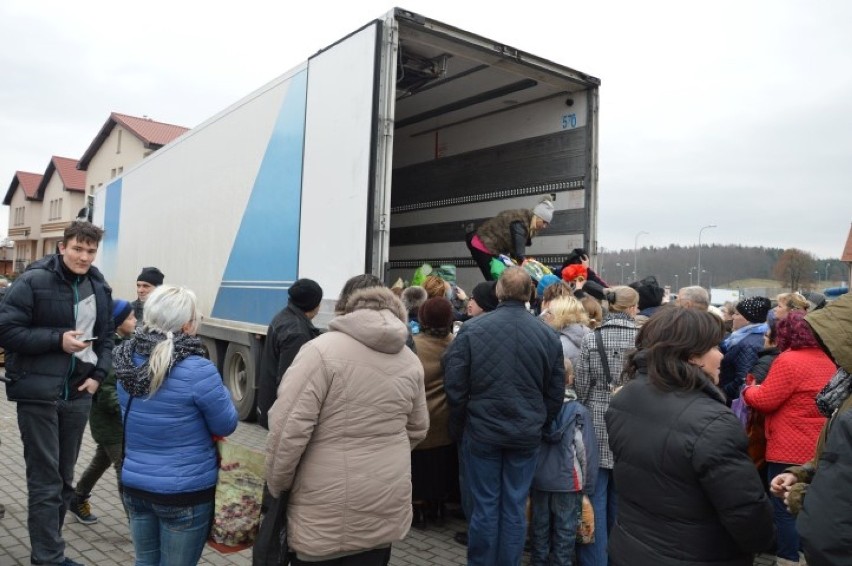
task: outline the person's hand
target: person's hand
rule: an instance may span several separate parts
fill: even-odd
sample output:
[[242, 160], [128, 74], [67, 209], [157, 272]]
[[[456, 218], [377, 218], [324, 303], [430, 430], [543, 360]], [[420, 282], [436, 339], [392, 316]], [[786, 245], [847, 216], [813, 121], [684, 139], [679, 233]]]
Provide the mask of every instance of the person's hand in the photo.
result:
[[785, 472], [778, 475], [773, 478], [770, 483], [770, 492], [776, 497], [785, 499], [790, 487], [797, 482], [797, 478], [793, 473]]
[[98, 389], [100, 384], [98, 381], [92, 378], [88, 378], [76, 389], [82, 392], [84, 390], [93, 395]]
[[71, 330], [64, 333], [62, 339], [62, 348], [66, 353], [73, 354], [83, 350], [86, 348], [90, 347], [90, 343], [81, 341], [77, 338], [84, 334], [83, 332], [75, 330]]
[[467, 301], [468, 297], [464, 291], [461, 287], [456, 286], [455, 289], [455, 297], [461, 301]]
[[580, 257], [581, 262], [581, 266], [582, 265], [587, 268], [589, 267], [589, 259], [588, 255], [584, 255]]

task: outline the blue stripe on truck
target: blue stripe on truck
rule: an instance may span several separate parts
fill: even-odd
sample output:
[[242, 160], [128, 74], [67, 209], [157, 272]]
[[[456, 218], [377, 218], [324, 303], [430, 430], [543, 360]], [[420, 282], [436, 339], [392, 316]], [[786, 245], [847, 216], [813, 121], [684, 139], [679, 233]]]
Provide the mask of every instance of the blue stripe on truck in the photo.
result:
[[298, 262], [302, 167], [306, 113], [307, 69], [290, 78], [280, 111], [256, 178], [214, 303], [212, 317], [267, 325], [276, 312], [287, 304], [287, 290], [298, 275]]
[[117, 255], [120, 219], [122, 188], [122, 179], [120, 178], [108, 184], [105, 190], [104, 217], [104, 233], [100, 248], [99, 263], [101, 271], [105, 273], [115, 273], [117, 266]]

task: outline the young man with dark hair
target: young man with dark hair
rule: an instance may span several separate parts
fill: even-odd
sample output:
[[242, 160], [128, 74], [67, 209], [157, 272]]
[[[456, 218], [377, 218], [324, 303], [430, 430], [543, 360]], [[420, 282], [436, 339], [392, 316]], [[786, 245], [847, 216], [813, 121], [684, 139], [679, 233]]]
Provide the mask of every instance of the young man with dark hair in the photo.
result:
[[28, 527], [31, 544], [31, 563], [74, 566], [79, 564], [65, 557], [65, 544], [61, 532], [66, 513], [74, 496], [73, 473], [90, 410], [92, 394], [96, 392], [111, 366], [113, 325], [111, 314], [111, 290], [101, 273], [92, 264], [104, 231], [88, 222], [75, 221], [66, 229], [57, 255], [49, 255], [31, 264], [10, 289], [0, 308], [0, 343], [6, 350], [7, 398], [17, 403], [18, 424], [24, 448], [28, 496]]

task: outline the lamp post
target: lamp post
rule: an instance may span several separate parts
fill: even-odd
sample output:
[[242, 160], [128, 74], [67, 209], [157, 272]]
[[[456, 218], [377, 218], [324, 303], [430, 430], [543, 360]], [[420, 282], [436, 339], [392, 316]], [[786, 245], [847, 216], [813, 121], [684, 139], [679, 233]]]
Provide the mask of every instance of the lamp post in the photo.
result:
[[697, 285], [700, 286], [701, 284], [701, 241], [703, 230], [718, 227], [715, 225], [708, 225], [703, 227], [699, 230], [698, 245], [698, 253], [697, 276]]
[[628, 262], [623, 264], [619, 262], [618, 261], [615, 265], [621, 269], [621, 280], [620, 282], [623, 286], [624, 282], [624, 268], [626, 267], [630, 268], [630, 263]]
[[830, 262], [826, 262], [825, 268], [825, 272], [824, 281], [828, 282], [828, 274], [829, 270]]
[[676, 294], [679, 290], [679, 276], [678, 274], [674, 274], [675, 282], [675, 292]]
[[694, 285], [693, 284], [693, 275], [695, 268], [696, 267], [691, 267], [689, 271], [690, 282], [690, 286]]
[[638, 280], [638, 240], [641, 235], [647, 235], [650, 233], [646, 231], [641, 231], [636, 234], [634, 241], [634, 280]]

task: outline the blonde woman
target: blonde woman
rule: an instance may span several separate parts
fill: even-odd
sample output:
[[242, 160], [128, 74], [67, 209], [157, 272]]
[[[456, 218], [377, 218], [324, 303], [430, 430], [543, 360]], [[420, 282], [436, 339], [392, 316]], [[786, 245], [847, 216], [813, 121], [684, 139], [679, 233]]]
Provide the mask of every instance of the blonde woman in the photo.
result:
[[582, 303], [572, 295], [563, 295], [552, 300], [548, 306], [547, 314], [544, 318], [547, 323], [559, 333], [565, 360], [570, 360], [572, 367], [579, 363], [579, 360], [583, 339], [590, 331], [588, 314]]
[[801, 294], [796, 292], [779, 294], [776, 299], [777, 304], [774, 310], [775, 318], [780, 321], [787, 317], [788, 313], [795, 311], [806, 312], [809, 307], [809, 303], [805, 297]]
[[496, 216], [487, 220], [474, 231], [467, 233], [466, 244], [486, 280], [495, 279], [491, 272], [491, 260], [501, 254], [509, 256], [519, 264], [524, 263], [526, 247], [532, 245], [532, 238], [540, 231], [548, 227], [553, 218], [555, 206], [551, 200], [545, 198], [532, 209], [519, 209], [502, 211]]
[[160, 286], [150, 294], [145, 304], [143, 326], [128, 340], [115, 348], [114, 366], [119, 385], [118, 393], [125, 424], [125, 453], [121, 477], [124, 503], [128, 513], [137, 566], [190, 566], [198, 563], [210, 528], [218, 470], [216, 450], [212, 436], [227, 436], [236, 430], [238, 417], [229, 393], [214, 365], [205, 358], [200, 340], [196, 335], [199, 319], [194, 292], [180, 287]]
[[618, 286], [606, 290], [605, 296], [609, 309], [600, 326], [583, 338], [579, 361], [575, 367], [575, 387], [579, 399], [592, 413], [599, 454], [599, 467], [594, 494], [591, 498], [595, 514], [595, 543], [578, 546], [578, 558], [580, 566], [601, 565], [607, 564], [607, 538], [616, 516], [616, 496], [612, 480], [613, 456], [610, 449], [604, 416], [609, 406], [612, 392], [620, 382], [627, 356], [635, 347], [635, 341], [638, 330], [635, 320], [638, 309], [639, 296], [636, 290], [626, 286]]

